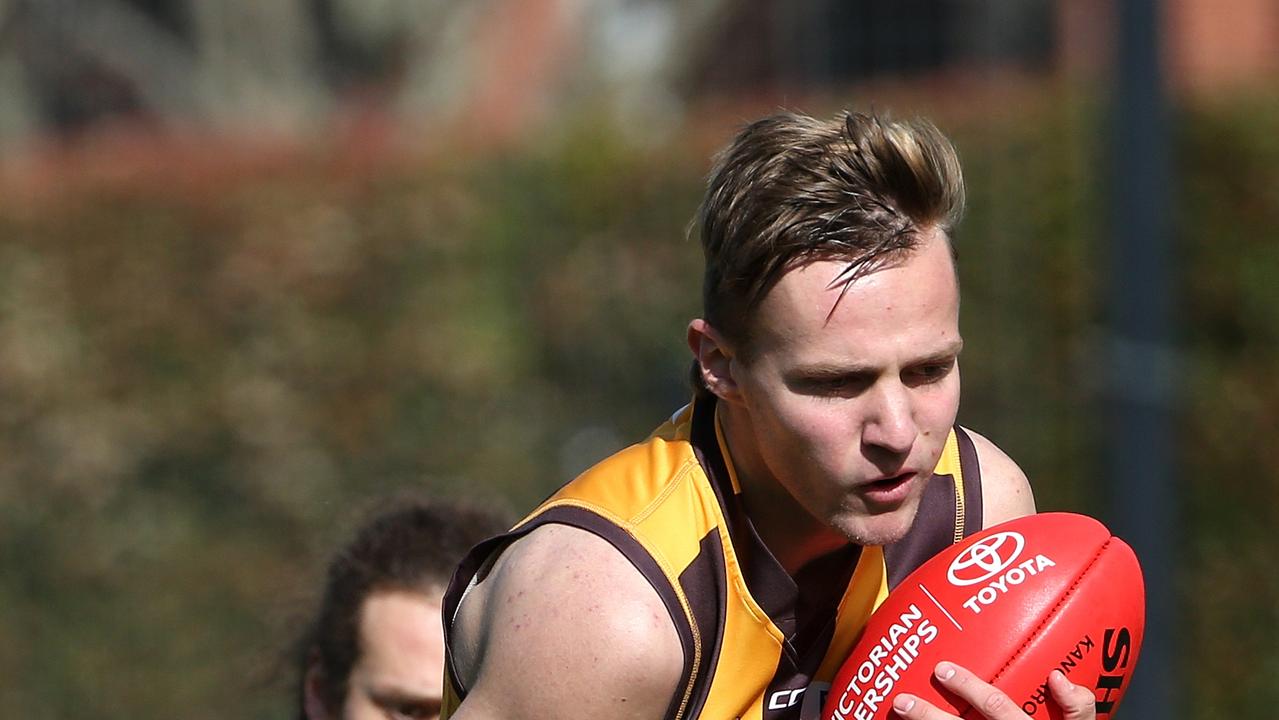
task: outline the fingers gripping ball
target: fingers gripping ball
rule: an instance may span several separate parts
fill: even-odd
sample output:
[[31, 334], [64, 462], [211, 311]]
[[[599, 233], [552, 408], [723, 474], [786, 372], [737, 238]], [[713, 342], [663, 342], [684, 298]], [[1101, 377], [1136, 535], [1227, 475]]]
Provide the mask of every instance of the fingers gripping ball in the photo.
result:
[[1098, 719], [1110, 718], [1127, 688], [1137, 659], [1144, 628], [1144, 589], [1140, 567], [1131, 549], [1093, 518], [1069, 513], [1048, 513], [1016, 519], [988, 529], [938, 554], [901, 582], [870, 619], [857, 645], [832, 683], [822, 715], [829, 720], [886, 720], [893, 717], [891, 700], [898, 692], [910, 692], [959, 717], [983, 717], [958, 697], [943, 690], [931, 673], [941, 659], [956, 662], [1007, 693], [1026, 715], [1037, 719], [1062, 718], [1047, 686], [1050, 673], [1059, 668], [1072, 683], [1094, 689]]

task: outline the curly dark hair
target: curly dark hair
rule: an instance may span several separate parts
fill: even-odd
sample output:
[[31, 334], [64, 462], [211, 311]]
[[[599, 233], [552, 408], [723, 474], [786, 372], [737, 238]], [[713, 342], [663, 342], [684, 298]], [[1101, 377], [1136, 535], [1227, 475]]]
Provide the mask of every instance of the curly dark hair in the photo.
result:
[[472, 547], [509, 527], [507, 514], [488, 508], [440, 500], [428, 500], [416, 497], [400, 497], [390, 501], [358, 530], [352, 541], [337, 552], [329, 564], [318, 616], [298, 644], [300, 673], [298, 691], [300, 720], [306, 720], [305, 685], [308, 668], [314, 666], [319, 670], [321, 702], [336, 716], [346, 699], [349, 676], [360, 654], [359, 622], [363, 601], [374, 592], [405, 590], [441, 596], [457, 564]]

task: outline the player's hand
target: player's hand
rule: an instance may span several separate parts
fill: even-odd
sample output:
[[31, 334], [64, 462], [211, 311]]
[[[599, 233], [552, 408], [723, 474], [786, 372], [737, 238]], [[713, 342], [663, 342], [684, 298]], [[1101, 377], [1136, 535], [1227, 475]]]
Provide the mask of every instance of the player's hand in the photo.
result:
[[[966, 669], [952, 663], [942, 662], [936, 666], [934, 674], [943, 687], [964, 700], [988, 720], [1030, 720], [1014, 701], [1001, 691], [977, 677]], [[1073, 684], [1058, 670], [1053, 670], [1048, 679], [1050, 694], [1063, 711], [1063, 720], [1095, 720], [1095, 696], [1089, 688]], [[893, 705], [895, 712], [906, 720], [961, 720], [954, 716], [909, 693], [901, 693], [894, 698]]]

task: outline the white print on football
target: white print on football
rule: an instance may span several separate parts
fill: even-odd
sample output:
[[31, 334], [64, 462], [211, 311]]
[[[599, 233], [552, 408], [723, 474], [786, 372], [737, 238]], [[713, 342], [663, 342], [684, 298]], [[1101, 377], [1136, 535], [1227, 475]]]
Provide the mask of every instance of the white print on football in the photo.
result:
[[856, 646], [833, 681], [822, 714], [829, 720], [886, 720], [893, 717], [892, 700], [899, 692], [910, 692], [961, 718], [982, 718], [981, 714], [942, 688], [931, 673], [941, 659], [959, 663], [1002, 690], [1031, 718], [1060, 720], [1061, 713], [1045, 685], [1051, 671], [1059, 669], [1074, 683], [1095, 689], [1098, 720], [1110, 719], [1127, 688], [1138, 657], [1144, 629], [1144, 588], [1141, 570], [1132, 549], [1094, 518], [1070, 513], [1046, 513], [1016, 519], [987, 529], [935, 556], [902, 581], [872, 616]]

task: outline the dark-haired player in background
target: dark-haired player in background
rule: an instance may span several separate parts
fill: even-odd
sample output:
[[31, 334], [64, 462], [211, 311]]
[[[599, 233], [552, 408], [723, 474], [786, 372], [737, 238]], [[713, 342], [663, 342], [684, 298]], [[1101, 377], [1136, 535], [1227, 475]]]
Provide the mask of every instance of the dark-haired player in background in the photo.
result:
[[506, 518], [491, 511], [443, 501], [400, 498], [360, 528], [355, 538], [331, 558], [319, 615], [302, 642], [299, 720], [376, 720], [431, 719], [440, 716], [444, 652], [440, 610], [443, 592], [458, 561], [471, 547], [509, 527]]
[[[686, 337], [694, 358], [695, 399], [645, 441], [607, 459], [561, 489], [509, 534], [470, 554], [445, 600], [450, 661], [445, 714], [459, 720], [691, 718], [752, 720], [819, 717], [822, 690], [846, 656], [869, 615], [902, 577], [941, 549], [991, 524], [1035, 512], [1030, 486], [1018, 466], [986, 438], [955, 425], [960, 395], [959, 295], [951, 233], [963, 210], [964, 192], [958, 159], [948, 140], [932, 124], [853, 114], [827, 121], [785, 112], [745, 127], [716, 163], [696, 222], [706, 261], [703, 289], [704, 317], [691, 321]], [[992, 720], [1027, 720], [1016, 703], [963, 669], [944, 662], [935, 669], [940, 682]], [[1094, 718], [1092, 692], [1055, 675], [1048, 685], [1069, 720]], [[890, 702], [908, 720], [941, 720], [953, 717], [903, 692]]]

